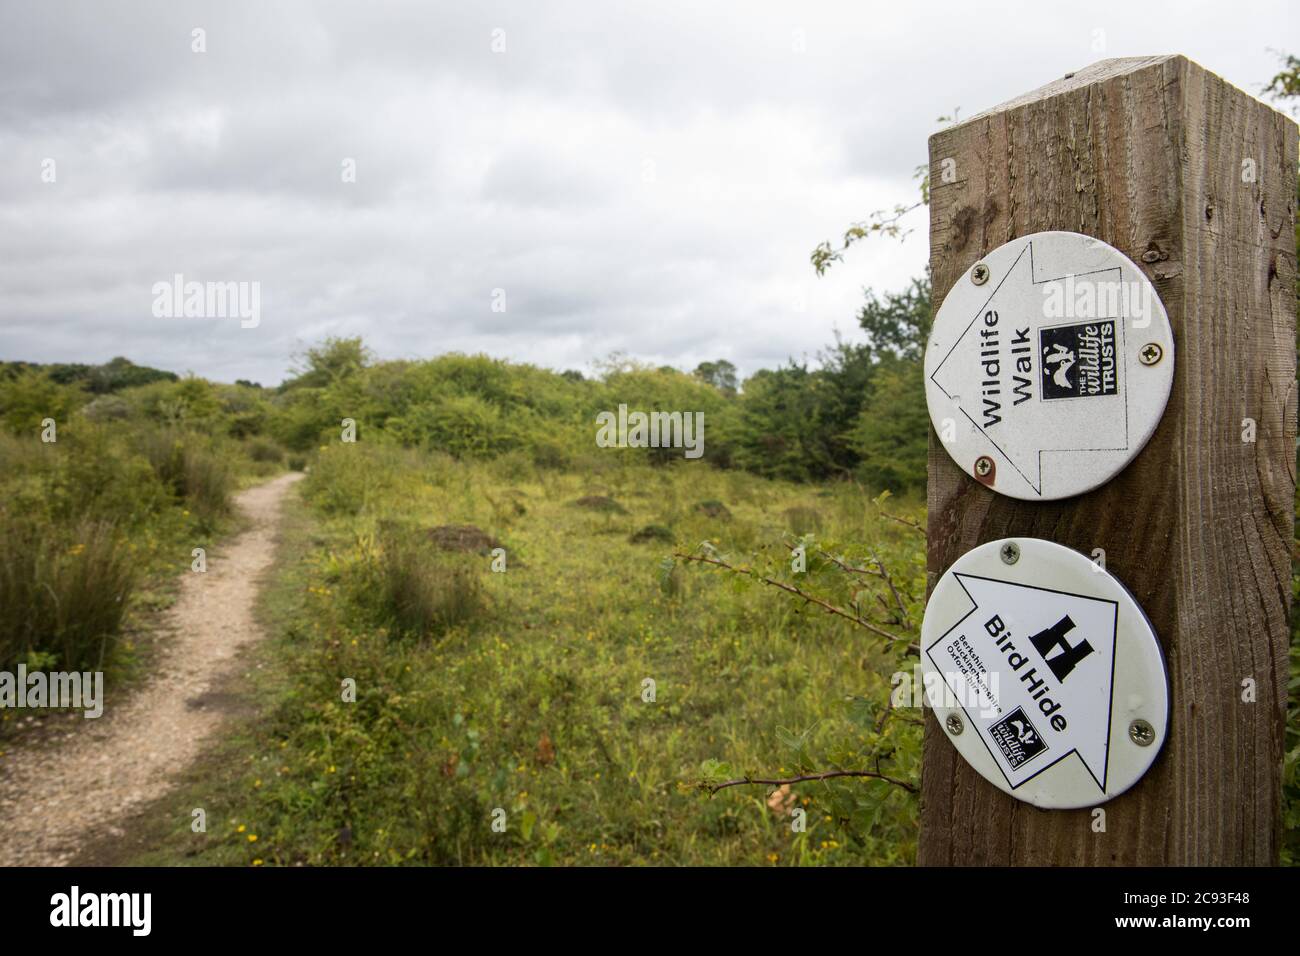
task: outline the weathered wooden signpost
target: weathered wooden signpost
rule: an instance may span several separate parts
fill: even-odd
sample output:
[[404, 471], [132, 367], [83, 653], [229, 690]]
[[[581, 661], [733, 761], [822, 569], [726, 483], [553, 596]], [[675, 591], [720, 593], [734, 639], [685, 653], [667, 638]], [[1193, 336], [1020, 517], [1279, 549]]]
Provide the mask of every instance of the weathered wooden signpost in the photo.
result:
[[[926, 716], [919, 864], [1021, 865], [1270, 864], [1278, 859], [1296, 455], [1296, 249], [1297, 128], [1291, 120], [1179, 55], [1103, 61], [931, 137], [931, 269], [936, 303], [955, 302], [926, 359], [927, 390], [936, 429], [930, 438], [927, 548], [932, 607], [945, 601], [955, 623], [927, 618], [932, 666], [986, 675], [996, 656], [1006, 669], [987, 724], [966, 710]], [[1062, 588], [1050, 574], [1080, 574], [1075, 557], [1035, 538], [1070, 548], [1095, 562], [1097, 582]], [[1085, 276], [1117, 280], [1121, 296], [1109, 303], [1074, 292]], [[978, 545], [1001, 540], [1006, 576], [997, 571], [999, 548], [968, 555]], [[977, 614], [980, 605], [999, 601], [1005, 611]], [[1154, 313], [1140, 304], [1149, 291], [1158, 297]], [[1046, 610], [1030, 591], [1059, 602]]]

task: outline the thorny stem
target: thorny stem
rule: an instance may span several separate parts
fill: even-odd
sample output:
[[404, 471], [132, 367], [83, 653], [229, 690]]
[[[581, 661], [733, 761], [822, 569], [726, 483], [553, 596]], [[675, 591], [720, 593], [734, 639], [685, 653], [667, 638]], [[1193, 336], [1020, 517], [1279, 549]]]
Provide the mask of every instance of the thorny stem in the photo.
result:
[[926, 530], [916, 521], [892, 514], [879, 507], [879, 513], [884, 517], [910, 528], [918, 533], [923, 537], [928, 537]]
[[859, 616], [848, 612], [797, 587], [759, 574], [748, 568], [736, 567], [718, 559], [675, 552], [673, 556], [684, 560], [713, 565], [735, 573], [748, 576], [801, 598], [806, 602], [818, 605], [827, 612], [843, 618], [892, 643], [905, 645], [905, 652], [919, 655], [919, 646], [905, 637], [894, 634], [873, 624]]
[[781, 779], [771, 779], [746, 777], [715, 784], [702, 785], [709, 790], [711, 796], [724, 789], [735, 786], [750, 785], [782, 786], [812, 781], [822, 781], [837, 778], [847, 778], [851, 777], [877, 779], [894, 785], [914, 794], [919, 792], [915, 785], [907, 781], [891, 777], [876, 770], [837, 770], [807, 774]]

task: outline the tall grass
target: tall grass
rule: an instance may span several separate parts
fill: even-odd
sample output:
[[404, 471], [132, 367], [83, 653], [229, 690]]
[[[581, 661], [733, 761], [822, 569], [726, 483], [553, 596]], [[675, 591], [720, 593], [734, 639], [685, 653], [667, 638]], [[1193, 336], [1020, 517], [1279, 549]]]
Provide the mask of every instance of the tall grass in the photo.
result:
[[210, 529], [230, 513], [230, 496], [235, 484], [235, 475], [227, 459], [211, 440], [199, 435], [174, 428], [143, 429], [136, 438], [137, 446], [148, 461], [158, 479], [179, 499], [185, 501], [198, 517], [203, 526]]
[[204, 543], [230, 512], [237, 469], [251, 470], [255, 463], [232, 440], [147, 422], [95, 422], [76, 414], [58, 428], [57, 441], [43, 442], [35, 434], [13, 435], [0, 432], [0, 669], [11, 669], [18, 663], [65, 669], [99, 669], [112, 659], [137, 587], [154, 574], [178, 574], [188, 563], [192, 546]]
[[462, 561], [438, 551], [431, 542], [426, 532], [408, 525], [384, 522], [373, 539], [373, 547], [362, 549], [363, 558], [353, 579], [353, 596], [360, 606], [367, 608], [379, 624], [387, 626], [397, 633], [422, 638], [436, 637], [459, 625], [469, 624], [485, 612], [485, 598], [479, 575]]
[[100, 668], [120, 629], [136, 579], [134, 566], [112, 523], [86, 520], [65, 531], [39, 525], [26, 516], [0, 511], [0, 669], [10, 669], [20, 661], [72, 670]]

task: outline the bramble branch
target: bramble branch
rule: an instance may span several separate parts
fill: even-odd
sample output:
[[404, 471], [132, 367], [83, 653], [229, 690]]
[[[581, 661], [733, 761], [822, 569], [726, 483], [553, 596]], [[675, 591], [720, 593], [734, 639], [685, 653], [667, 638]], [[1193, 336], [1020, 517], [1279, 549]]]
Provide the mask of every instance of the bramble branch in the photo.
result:
[[724, 789], [735, 786], [752, 785], [781, 786], [813, 781], [821, 781], [838, 778], [866, 778], [880, 780], [894, 785], [914, 794], [919, 792], [917, 787], [909, 782], [873, 770], [837, 770], [807, 774], [781, 779], [773, 779], [746, 777], [715, 784], [704, 784], [703, 787], [709, 790], [711, 796]]
[[894, 644], [903, 644], [906, 652], [919, 655], [919, 646], [905, 637], [894, 634], [875, 625], [859, 616], [842, 609], [795, 586], [759, 574], [748, 568], [737, 567], [719, 559], [674, 552], [674, 557], [690, 562], [713, 565], [737, 574], [742, 574], [801, 598], [806, 602], [820, 606], [827, 612], [843, 618]]

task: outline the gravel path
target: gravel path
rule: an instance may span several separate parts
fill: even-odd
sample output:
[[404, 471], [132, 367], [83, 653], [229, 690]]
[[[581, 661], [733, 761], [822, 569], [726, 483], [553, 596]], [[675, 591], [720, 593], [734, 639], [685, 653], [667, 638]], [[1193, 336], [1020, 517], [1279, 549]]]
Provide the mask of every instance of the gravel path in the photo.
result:
[[253, 611], [259, 576], [271, 565], [283, 496], [301, 475], [292, 472], [238, 494], [235, 504], [251, 523], [247, 531], [208, 556], [207, 572], [185, 574], [177, 601], [165, 614], [155, 673], [146, 685], [131, 690], [117, 707], [109, 693], [103, 718], [86, 721], [64, 740], [18, 748], [0, 759], [0, 865], [62, 865], [69, 861], [87, 838], [121, 834], [119, 823], [134, 810], [164, 794], [224, 719], [220, 711], [203, 706], [202, 696], [248, 644], [262, 636]]

